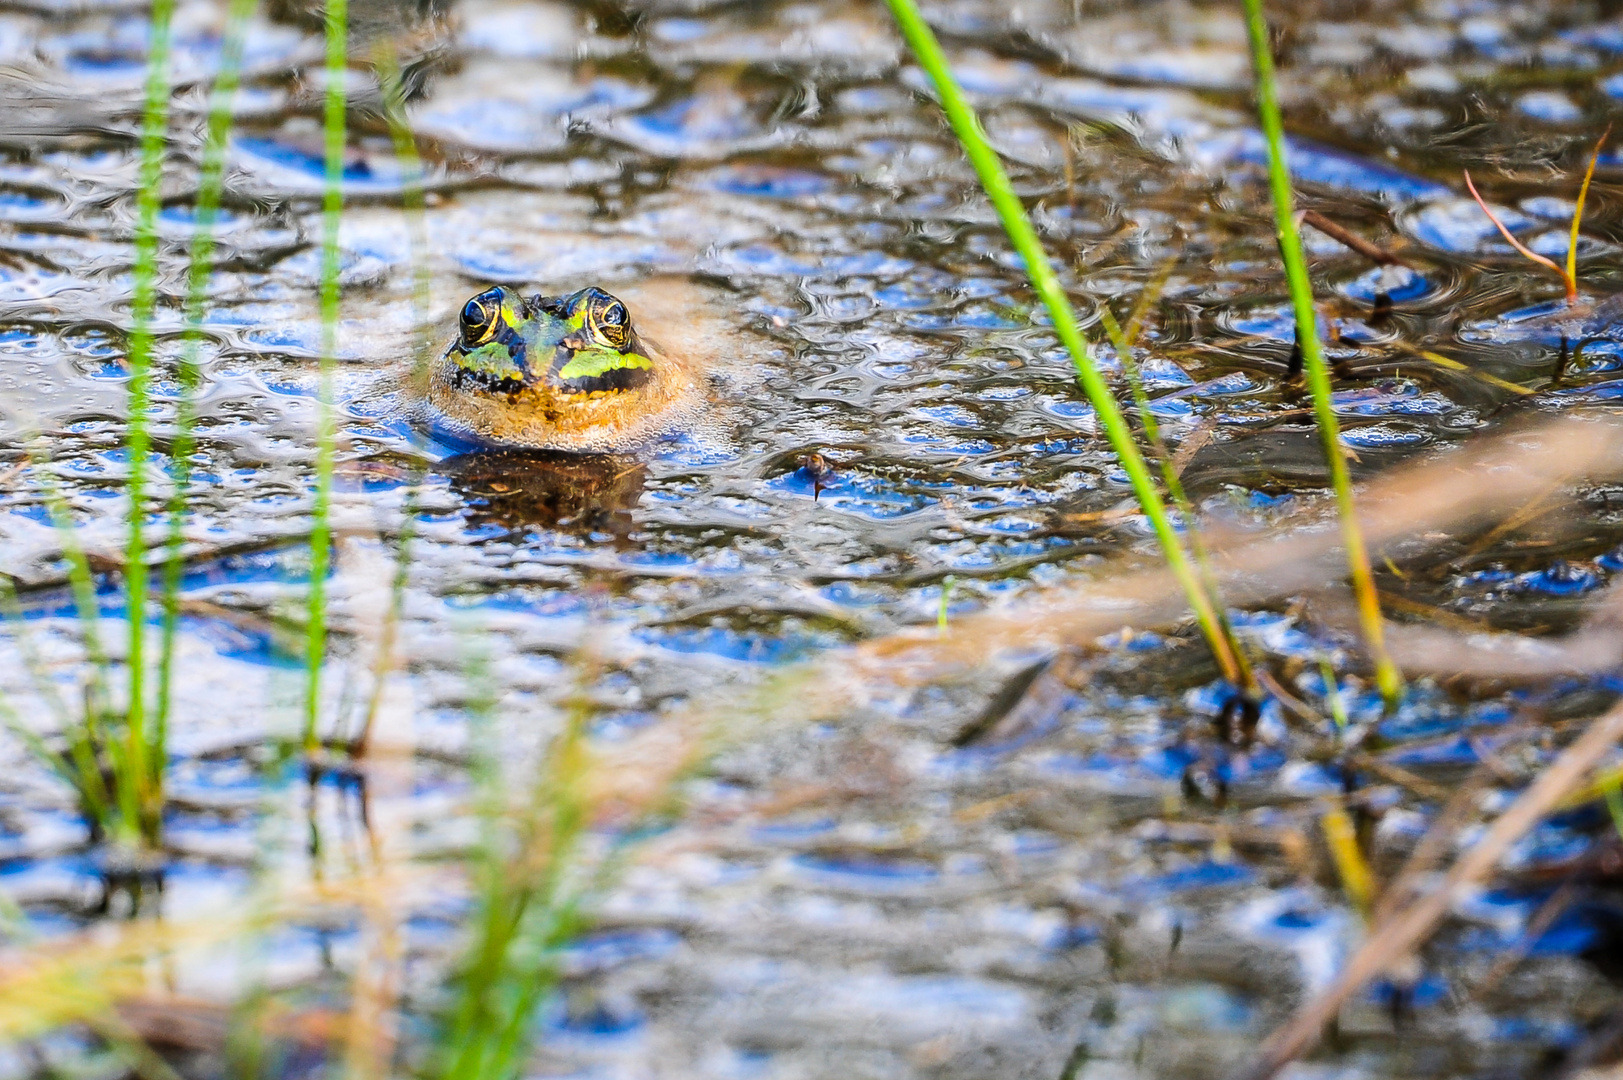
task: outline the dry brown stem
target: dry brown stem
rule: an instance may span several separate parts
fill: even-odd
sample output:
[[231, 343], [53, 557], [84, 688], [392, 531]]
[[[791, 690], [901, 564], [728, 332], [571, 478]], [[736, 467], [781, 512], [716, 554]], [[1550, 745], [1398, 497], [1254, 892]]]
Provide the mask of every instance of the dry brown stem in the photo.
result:
[[[1537, 680], [1563, 675], [1592, 676], [1616, 670], [1623, 659], [1623, 587], [1613, 586], [1595, 604], [1594, 611], [1579, 628], [1566, 635], [1541, 637], [1457, 624], [1451, 627], [1447, 612], [1422, 611], [1431, 623], [1386, 624], [1387, 639], [1403, 654], [1405, 670], [1457, 679], [1480, 679], [1507, 682]], [[1349, 604], [1315, 603], [1313, 617], [1331, 625], [1352, 626], [1355, 615]], [[1390, 608], [1403, 611], [1402, 603], [1393, 603]]]
[[1337, 241], [1351, 250], [1380, 265], [1400, 265], [1413, 268], [1410, 262], [1336, 223], [1318, 211], [1308, 210], [1301, 215], [1302, 222]]
[[[1434, 531], [1458, 528], [1528, 502], [1576, 479], [1623, 474], [1623, 424], [1613, 419], [1568, 417], [1538, 427], [1512, 432], [1395, 472], [1369, 483], [1359, 498], [1361, 524], [1373, 550]], [[1173, 577], [1162, 568], [1123, 572], [1047, 591], [1029, 600], [956, 620], [944, 637], [932, 628], [906, 631], [865, 644], [836, 661], [842, 674], [880, 682], [907, 683], [940, 677], [974, 667], [1000, 651], [1052, 649], [1068, 643], [1088, 642], [1125, 624], [1142, 627], [1163, 626], [1185, 618], [1185, 603]], [[1254, 537], [1207, 530], [1207, 540], [1224, 597], [1235, 605], [1265, 603], [1294, 593], [1318, 590], [1341, 576], [1340, 534], [1329, 520], [1286, 533]], [[1405, 668], [1427, 670], [1405, 656]]]
[[1467, 169], [1463, 174], [1466, 186], [1473, 198], [1509, 244], [1520, 254], [1527, 259], [1548, 268], [1561, 278], [1566, 290], [1566, 302], [1570, 307], [1576, 300], [1578, 295], [1575, 278], [1566, 269], [1547, 258], [1532, 251], [1516, 238], [1489, 206], [1477, 190]]

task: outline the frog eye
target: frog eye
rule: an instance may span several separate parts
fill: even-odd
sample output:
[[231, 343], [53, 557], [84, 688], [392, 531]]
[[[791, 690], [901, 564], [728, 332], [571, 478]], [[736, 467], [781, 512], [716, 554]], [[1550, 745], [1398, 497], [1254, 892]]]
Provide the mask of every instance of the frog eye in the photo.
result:
[[630, 334], [630, 323], [629, 314], [623, 302], [606, 294], [601, 295], [591, 312], [590, 325], [596, 336], [610, 347], [621, 351], [628, 345]]
[[460, 327], [462, 343], [469, 347], [477, 346], [489, 340], [498, 327], [502, 301], [500, 289], [492, 289], [469, 300], [462, 310], [460, 317]]

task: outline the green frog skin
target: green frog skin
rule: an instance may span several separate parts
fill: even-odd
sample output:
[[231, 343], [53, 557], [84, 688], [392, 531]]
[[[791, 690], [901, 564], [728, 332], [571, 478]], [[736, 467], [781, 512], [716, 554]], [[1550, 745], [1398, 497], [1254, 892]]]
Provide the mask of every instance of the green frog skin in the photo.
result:
[[428, 375], [427, 402], [431, 423], [446, 436], [478, 445], [514, 449], [599, 453], [629, 450], [677, 426], [697, 402], [698, 374], [686, 358], [663, 350], [636, 330], [626, 303], [594, 285], [563, 296], [525, 295], [505, 286], [494, 286], [469, 299], [460, 311], [458, 333]]

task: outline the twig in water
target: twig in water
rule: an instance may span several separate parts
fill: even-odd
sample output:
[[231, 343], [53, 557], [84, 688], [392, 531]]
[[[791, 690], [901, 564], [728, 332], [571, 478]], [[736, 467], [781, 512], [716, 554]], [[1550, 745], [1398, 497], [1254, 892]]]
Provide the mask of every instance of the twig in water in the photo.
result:
[[1301, 221], [1368, 259], [1380, 265], [1400, 265], [1414, 269], [1410, 262], [1340, 225], [1315, 210], [1307, 210], [1301, 213]]
[[1495, 963], [1486, 975], [1471, 988], [1471, 996], [1479, 1000], [1493, 990], [1527, 955], [1529, 951], [1578, 897], [1578, 889], [1570, 879], [1551, 894], [1528, 921], [1517, 941]]
[[1575, 280], [1569, 277], [1564, 269], [1549, 258], [1532, 251], [1514, 237], [1502, 220], [1492, 211], [1477, 190], [1467, 169], [1463, 174], [1466, 186], [1473, 198], [1510, 245], [1519, 253], [1529, 260], [1546, 267], [1562, 278], [1566, 288], [1566, 300], [1569, 305], [1576, 301], [1578, 293]]

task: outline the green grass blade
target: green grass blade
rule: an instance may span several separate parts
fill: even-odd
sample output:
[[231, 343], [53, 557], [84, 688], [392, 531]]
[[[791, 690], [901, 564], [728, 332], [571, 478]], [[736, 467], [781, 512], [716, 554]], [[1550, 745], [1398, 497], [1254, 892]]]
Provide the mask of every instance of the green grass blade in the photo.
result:
[[74, 789], [84, 812], [94, 823], [105, 829], [110, 822], [105, 787], [89, 747], [83, 740], [69, 738], [69, 754], [65, 756], [51, 749], [44, 739], [28, 726], [4, 694], [0, 694], [0, 723], [15, 735], [34, 758]]
[[80, 639], [90, 668], [89, 691], [89, 711], [95, 715], [87, 718], [87, 723], [95, 723], [110, 708], [107, 682], [110, 660], [101, 641], [99, 609], [93, 573], [82, 547], [66, 501], [57, 487], [55, 478], [48, 470], [44, 451], [36, 445], [30, 450], [30, 460], [37, 473], [52, 527], [61, 543], [78, 624]]
[[1069, 301], [1001, 163], [952, 74], [941, 47], [913, 0], [887, 0], [889, 8], [916, 60], [929, 75], [949, 123], [995, 209], [1014, 248], [1022, 258], [1029, 281], [1050, 314], [1057, 336], [1070, 354], [1079, 381], [1126, 474], [1140, 506], [1159, 539], [1167, 565], [1180, 584], [1211, 649], [1227, 677], [1238, 681], [1238, 667], [1223, 638], [1218, 614], [1202, 586], [1176, 532], [1149, 469], [1120, 408], [1093, 362]]
[[232, 117], [232, 104], [239, 81], [247, 26], [258, 0], [230, 0], [219, 68], [211, 94], [201, 158], [199, 182], [189, 260], [183, 350], [178, 372], [181, 391], [176, 420], [177, 430], [171, 454], [173, 464], [172, 491], [167, 507], [168, 527], [162, 591], [163, 616], [157, 689], [149, 761], [151, 787], [161, 802], [167, 756], [167, 733], [173, 694], [174, 659], [177, 640], [184, 518], [191, 479], [191, 456], [195, 449], [196, 397], [202, 381], [198, 361], [207, 293], [214, 267], [215, 227], [222, 194], [226, 140]]
[[1375, 667], [1377, 685], [1389, 708], [1395, 706], [1402, 694], [1403, 678], [1386, 650], [1378, 596], [1375, 589], [1366, 546], [1358, 520], [1346, 458], [1340, 442], [1339, 425], [1331, 403], [1332, 389], [1318, 332], [1312, 290], [1303, 249], [1294, 218], [1294, 204], [1271, 49], [1260, 0], [1243, 0], [1255, 72], [1255, 85], [1259, 113], [1268, 149], [1268, 170], [1279, 242], [1296, 321], [1298, 342], [1337, 501], [1341, 529], [1366, 644]]
[[317, 724], [321, 686], [321, 669], [326, 649], [326, 577], [330, 567], [331, 541], [330, 513], [336, 437], [334, 392], [340, 289], [340, 255], [338, 243], [342, 209], [342, 174], [346, 142], [347, 0], [328, 0], [325, 14], [326, 76], [324, 123], [325, 169], [323, 204], [323, 236], [319, 297], [322, 329], [318, 412], [317, 457], [306, 634], [306, 683], [303, 743], [307, 753], [317, 749]]
[[4, 696], [0, 694], [0, 721], [13, 730], [33, 756], [64, 779], [78, 794], [84, 815], [95, 826], [105, 832], [111, 825], [108, 809], [109, 800], [104, 781], [87, 734], [90, 727], [81, 720], [77, 723], [50, 678], [44, 662], [33, 645], [12, 579], [0, 574], [0, 613], [12, 627], [14, 638], [37, 694], [53, 712], [68, 741], [69, 753], [66, 757], [51, 750], [40, 736], [25, 724]]
[[128, 351], [129, 377], [126, 449], [128, 461], [129, 532], [125, 558], [126, 619], [129, 635], [127, 660], [129, 686], [123, 759], [128, 772], [116, 784], [125, 842], [138, 842], [152, 810], [148, 791], [146, 698], [145, 623], [148, 593], [145, 536], [145, 472], [150, 453], [149, 410], [153, 337], [151, 325], [156, 307], [159, 270], [157, 221], [162, 195], [162, 178], [169, 118], [169, 50], [175, 0], [154, 0], [148, 23], [149, 47], [140, 143], [131, 332]]
[[[81, 638], [89, 671], [80, 723], [65, 725], [65, 734], [82, 777], [94, 775], [95, 784], [82, 790], [101, 789], [100, 798], [87, 798], [82, 807], [88, 823], [103, 834], [117, 837], [124, 843], [134, 843], [139, 834], [137, 820], [129, 816], [130, 810], [120, 784], [132, 777], [127, 748], [105, 725], [113, 717], [107, 679], [112, 663], [100, 639], [100, 617], [93, 573], [79, 539], [69, 508], [40, 454], [33, 457], [54, 529], [62, 545]], [[102, 777], [100, 755], [103, 751], [113, 771], [113, 792], [108, 792]]]
[[479, 837], [474, 849], [470, 874], [477, 900], [474, 945], [463, 962], [456, 998], [442, 1019], [428, 1076], [440, 1080], [451, 1077], [469, 1048], [469, 1040], [483, 1010], [489, 965], [490, 939], [496, 934], [501, 896], [506, 882], [507, 835], [503, 827], [508, 801], [503, 772], [494, 738], [496, 695], [489, 660], [476, 640], [470, 642], [464, 662], [465, 676], [469, 691], [466, 712], [472, 749], [469, 780], [473, 793], [473, 810], [479, 826]]
[[1161, 473], [1167, 491], [1183, 520], [1202, 586], [1215, 613], [1225, 649], [1233, 661], [1234, 671], [1224, 670], [1232, 685], [1253, 703], [1261, 699], [1262, 691], [1246, 654], [1233, 630], [1193, 509], [1153, 414], [1140, 370], [1132, 354], [1134, 339], [1142, 319], [1144, 303], [1142, 298], [1126, 329], [1121, 328], [1107, 302], [1100, 305], [1101, 321], [1116, 351], [1133, 396], [1135, 407]]
[[49, 676], [46, 664], [36, 648], [19, 601], [14, 580], [5, 574], [0, 574], [0, 614], [10, 626], [25, 668], [28, 672], [36, 692], [52, 711], [57, 722], [66, 726], [72, 719], [72, 712]]
[[100, 616], [93, 573], [79, 539], [67, 502], [56, 485], [55, 479], [44, 467], [43, 454], [36, 454], [34, 458], [53, 528], [62, 545], [82, 643], [89, 669], [83, 724], [89, 737], [99, 740], [102, 721], [112, 711], [107, 679], [112, 664], [100, 637]]
[[[584, 692], [592, 667], [580, 673], [581, 686], [569, 705], [563, 729], [555, 738], [521, 808], [511, 811], [500, 793], [500, 770], [488, 743], [481, 747], [479, 811], [483, 827], [476, 876], [482, 885], [473, 943], [461, 968], [457, 999], [442, 1025], [433, 1075], [439, 1080], [507, 1080], [516, 1074], [532, 1041], [534, 1009], [555, 984], [554, 951], [582, 925], [581, 909], [591, 891], [567, 887], [589, 819], [580, 784], [591, 763], [585, 740], [592, 707]], [[476, 720], [487, 734], [493, 700], [480, 694]]]
[[[402, 169], [402, 197], [413, 269], [413, 307], [416, 336], [408, 385], [414, 394], [425, 376], [433, 354], [432, 301], [422, 159], [406, 111], [398, 61], [392, 41], [379, 48], [374, 65], [378, 75], [386, 119], [396, 155]], [[360, 729], [350, 748], [358, 756], [365, 754], [380, 707], [388, 675], [393, 665], [410, 566], [409, 555], [415, 527], [422, 468], [415, 462], [408, 483], [399, 532], [395, 541], [396, 568], [391, 581], [390, 601], [380, 633], [371, 691]]]

